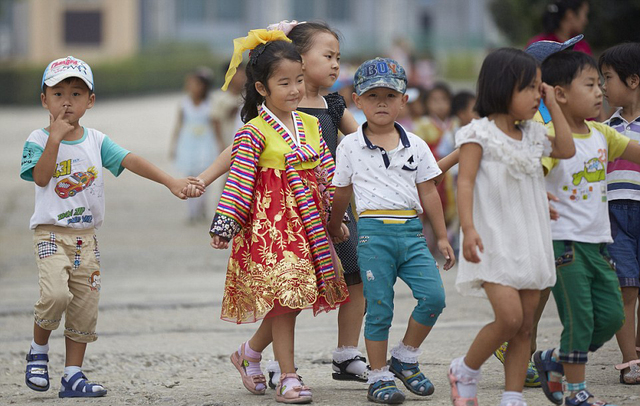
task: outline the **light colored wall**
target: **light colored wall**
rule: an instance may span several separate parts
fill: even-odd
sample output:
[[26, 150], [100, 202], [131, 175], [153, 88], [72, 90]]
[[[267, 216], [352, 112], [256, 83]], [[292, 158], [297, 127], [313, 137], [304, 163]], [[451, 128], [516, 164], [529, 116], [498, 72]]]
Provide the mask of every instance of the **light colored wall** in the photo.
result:
[[[129, 56], [136, 53], [139, 48], [139, 7], [138, 0], [28, 0], [29, 7], [27, 24], [28, 42], [26, 58], [31, 62], [45, 62], [68, 55], [72, 55], [91, 61], [104, 60]], [[103, 14], [102, 19], [102, 42], [100, 46], [70, 45], [65, 44], [64, 37], [64, 11], [101, 10]]]

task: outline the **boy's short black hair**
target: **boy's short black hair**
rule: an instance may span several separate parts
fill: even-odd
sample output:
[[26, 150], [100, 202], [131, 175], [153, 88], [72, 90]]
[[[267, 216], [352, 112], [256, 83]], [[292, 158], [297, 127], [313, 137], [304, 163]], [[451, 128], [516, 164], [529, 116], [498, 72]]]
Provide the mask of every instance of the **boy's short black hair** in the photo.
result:
[[[64, 79], [59, 83], [66, 83], [68, 84], [76, 80], [81, 82], [86, 86], [89, 91], [89, 96], [93, 94], [94, 92], [93, 90], [89, 88], [83, 80], [77, 77], [69, 77]], [[49, 86], [45, 84], [43, 84], [42, 89], [42, 93], [46, 95], [46, 90]]]
[[542, 72], [542, 81], [551, 86], [569, 86], [572, 82], [585, 68], [590, 67], [598, 71], [598, 67], [594, 58], [582, 52], [574, 51], [562, 51], [551, 55], [543, 61], [541, 66]]
[[501, 48], [489, 54], [485, 59], [480, 70], [477, 87], [477, 96], [475, 108], [481, 118], [493, 114], [507, 114], [515, 90], [522, 90], [535, 80], [537, 69], [539, 65], [535, 58], [521, 50], [513, 48]]
[[604, 65], [611, 67], [618, 75], [621, 81], [628, 87], [627, 80], [630, 76], [637, 75], [640, 77], [640, 43], [634, 42], [630, 43], [625, 43], [614, 46], [605, 50], [598, 60], [598, 65], [601, 72]]
[[457, 115], [461, 111], [466, 109], [470, 102], [474, 101], [476, 97], [473, 93], [469, 91], [463, 90], [454, 95], [452, 99], [451, 106], [451, 115]]

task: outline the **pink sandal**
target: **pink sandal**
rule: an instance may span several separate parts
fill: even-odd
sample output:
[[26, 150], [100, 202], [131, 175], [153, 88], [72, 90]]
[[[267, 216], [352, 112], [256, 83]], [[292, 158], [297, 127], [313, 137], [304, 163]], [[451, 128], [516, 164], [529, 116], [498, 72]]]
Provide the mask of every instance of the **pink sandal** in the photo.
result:
[[456, 385], [459, 379], [455, 376], [450, 368], [448, 375], [449, 380], [451, 387], [451, 397], [454, 406], [478, 406], [478, 402], [477, 397], [471, 398], [462, 398], [459, 394]]
[[[246, 369], [248, 362], [255, 362], [259, 363], [261, 361], [261, 357], [257, 359], [245, 356], [245, 347], [246, 343], [241, 344], [241, 355], [236, 351], [233, 352], [230, 357], [231, 362], [239, 372], [241, 376], [243, 384], [247, 390], [256, 395], [264, 395], [266, 391], [266, 379], [263, 374], [255, 375], [248, 375]], [[261, 383], [264, 389], [256, 389]]]
[[302, 392], [310, 392], [310, 388], [304, 385], [295, 386], [282, 394], [282, 382], [288, 378], [292, 378], [300, 380], [299, 376], [295, 373], [284, 373], [280, 375], [280, 380], [276, 388], [276, 401], [281, 403], [292, 404], [297, 404], [312, 403], [312, 395], [301, 395]]
[[[638, 360], [634, 360], [629, 362], [616, 365], [615, 368], [620, 371], [620, 383], [627, 384], [631, 385], [640, 384], [640, 359]], [[626, 373], [623, 371], [629, 367], [629, 371]]]

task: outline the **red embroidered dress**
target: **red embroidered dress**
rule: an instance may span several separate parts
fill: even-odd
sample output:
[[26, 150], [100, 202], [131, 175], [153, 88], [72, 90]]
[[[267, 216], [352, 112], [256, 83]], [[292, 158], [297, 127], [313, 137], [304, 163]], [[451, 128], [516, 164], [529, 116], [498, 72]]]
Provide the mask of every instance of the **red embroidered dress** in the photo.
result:
[[298, 112], [292, 112], [296, 128], [296, 139], [265, 106], [261, 106], [257, 117], [245, 124], [234, 137], [231, 169], [209, 233], [232, 239], [232, 251], [228, 266], [221, 315], [221, 319], [238, 323], [254, 322], [266, 317], [312, 307], [315, 315], [322, 310], [329, 311], [348, 298], [348, 294], [339, 263], [334, 265], [326, 230], [326, 212], [333, 193], [331, 182], [335, 166], [329, 150], [321, 136], [321, 130], [317, 118]]

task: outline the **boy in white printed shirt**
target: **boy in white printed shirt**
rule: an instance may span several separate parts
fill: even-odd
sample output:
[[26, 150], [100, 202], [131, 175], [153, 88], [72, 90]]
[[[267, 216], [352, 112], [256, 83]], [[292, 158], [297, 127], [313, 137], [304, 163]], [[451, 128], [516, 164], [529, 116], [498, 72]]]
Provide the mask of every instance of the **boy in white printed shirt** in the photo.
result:
[[48, 341], [52, 330], [57, 329], [65, 312], [65, 330], [66, 362], [59, 397], [103, 397], [107, 391], [102, 385], [89, 383], [81, 370], [87, 343], [95, 341], [100, 285], [100, 258], [94, 229], [100, 227], [105, 215], [103, 166], [117, 176], [126, 168], [143, 177], [165, 185], [173, 194], [182, 199], [186, 198], [183, 192], [189, 183], [189, 179], [174, 179], [145, 159], [122, 148], [101, 132], [80, 126], [79, 120], [95, 103], [93, 74], [89, 65], [79, 59], [69, 56], [51, 62], [45, 69], [41, 85], [41, 100], [43, 107], [49, 111], [50, 121], [49, 127], [32, 131], [24, 146], [20, 174], [21, 178], [35, 183], [35, 209], [29, 225], [34, 232], [35, 255], [39, 271], [40, 298], [35, 306], [34, 338], [28, 354], [25, 381], [28, 387], [37, 391], [46, 391], [50, 387], [48, 371]]
[[[363, 63], [356, 71], [354, 101], [367, 117], [367, 122], [341, 142], [337, 151], [337, 166], [333, 181], [336, 188], [329, 227], [329, 231], [334, 238], [342, 239], [341, 222], [353, 191], [359, 217], [358, 226], [358, 255], [367, 306], [365, 326], [365, 341], [370, 364], [368, 399], [377, 403], [402, 403], [406, 396], [395, 386], [394, 375], [403, 382], [406, 388], [417, 395], [426, 396], [434, 392], [433, 384], [420, 370], [418, 362], [419, 348], [445, 306], [444, 290], [437, 266], [427, 247], [418, 215], [425, 211], [437, 236], [438, 248], [447, 261], [443, 268], [448, 269], [455, 263], [453, 251], [448, 241], [441, 202], [433, 180], [442, 173], [426, 143], [415, 135], [405, 131], [395, 120], [407, 101], [405, 93], [407, 81], [404, 70], [395, 60], [378, 58]], [[389, 330], [393, 313], [393, 286], [399, 276], [407, 283], [418, 302], [412, 314], [403, 340], [391, 350], [391, 359], [388, 366], [386, 358]]]

